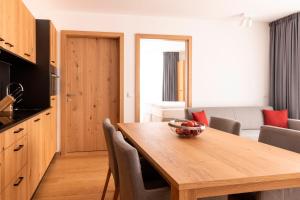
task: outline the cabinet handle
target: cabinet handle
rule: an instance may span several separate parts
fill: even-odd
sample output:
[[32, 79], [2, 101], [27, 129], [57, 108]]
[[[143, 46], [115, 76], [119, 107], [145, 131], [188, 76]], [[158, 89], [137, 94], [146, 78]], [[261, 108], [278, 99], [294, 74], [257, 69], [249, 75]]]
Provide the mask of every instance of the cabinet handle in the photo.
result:
[[14, 47], [14, 45], [10, 44], [12, 43], [6, 42], [5, 44], [11, 47]]
[[24, 147], [24, 145], [20, 145], [15, 149], [13, 150], [16, 152], [20, 150]]
[[22, 132], [24, 129], [25, 128], [20, 128], [17, 130], [13, 132], [16, 134]]
[[40, 118], [37, 119], [33, 121], [36, 122], [40, 121]]
[[51, 63], [55, 63], [55, 61], [51, 61]]
[[50, 115], [52, 113], [46, 113], [46, 115]]
[[24, 53], [25, 56], [30, 57], [31, 55], [27, 53]]
[[18, 186], [20, 185], [24, 178], [25, 177], [19, 177], [17, 181], [15, 182], [13, 186], [17, 187]]

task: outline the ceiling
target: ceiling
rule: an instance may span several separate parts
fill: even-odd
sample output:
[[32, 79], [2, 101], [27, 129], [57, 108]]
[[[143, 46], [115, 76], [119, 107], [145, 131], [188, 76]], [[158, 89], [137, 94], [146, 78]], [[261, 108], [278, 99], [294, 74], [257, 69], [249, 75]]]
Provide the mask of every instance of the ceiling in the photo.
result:
[[91, 12], [115, 14], [136, 15], [156, 16], [179, 17], [195, 18], [214, 19], [222, 19], [239, 16], [243, 13], [251, 17], [255, 20], [260, 21], [269, 22], [300, 10], [300, 0], [41, 0], [24, 0], [30, 8], [47, 9], [70, 11]]

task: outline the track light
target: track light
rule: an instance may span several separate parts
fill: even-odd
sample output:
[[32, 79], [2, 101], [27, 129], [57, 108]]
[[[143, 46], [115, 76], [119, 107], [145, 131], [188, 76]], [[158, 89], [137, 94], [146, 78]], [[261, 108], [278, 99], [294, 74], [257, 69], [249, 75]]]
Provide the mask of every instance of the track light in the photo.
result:
[[253, 19], [251, 17], [247, 16], [243, 13], [242, 16], [242, 20], [240, 26], [243, 27], [248, 27], [248, 28], [252, 27], [253, 23]]

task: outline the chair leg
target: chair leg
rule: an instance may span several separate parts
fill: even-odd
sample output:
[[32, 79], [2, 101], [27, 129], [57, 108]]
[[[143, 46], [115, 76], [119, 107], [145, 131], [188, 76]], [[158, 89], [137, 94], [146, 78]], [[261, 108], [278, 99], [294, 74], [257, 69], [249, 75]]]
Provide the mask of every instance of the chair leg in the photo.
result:
[[110, 178], [111, 174], [111, 171], [109, 167], [107, 174], [105, 183], [102, 194], [101, 200], [104, 200], [105, 198], [106, 193]]
[[118, 187], [116, 188], [115, 189], [113, 200], [118, 200], [119, 192], [119, 188]]

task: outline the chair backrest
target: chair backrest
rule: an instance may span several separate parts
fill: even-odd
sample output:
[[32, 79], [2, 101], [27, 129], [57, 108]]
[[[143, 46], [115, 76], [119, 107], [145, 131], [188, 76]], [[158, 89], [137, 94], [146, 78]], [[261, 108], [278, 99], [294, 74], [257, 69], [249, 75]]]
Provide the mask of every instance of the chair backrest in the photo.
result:
[[126, 142], [120, 132], [116, 132], [113, 136], [113, 140], [115, 149], [118, 166], [120, 181], [120, 200], [145, 200], [146, 198], [145, 191], [140, 163], [140, 162], [137, 150]]
[[112, 138], [116, 131], [114, 126], [111, 123], [110, 119], [106, 118], [103, 123], [103, 129], [106, 143], [108, 151], [109, 157], [109, 166], [114, 178], [114, 182], [116, 187], [119, 186], [119, 180], [118, 167], [116, 158], [115, 151], [113, 143], [113, 138]]
[[274, 146], [288, 150], [295, 152], [300, 153], [300, 131], [289, 129], [282, 128], [271, 126], [262, 126], [260, 132], [259, 138], [259, 142], [260, 142]]
[[240, 131], [240, 126], [241, 126], [239, 122], [233, 120], [222, 118], [215, 117], [211, 117], [209, 126], [212, 128], [213, 128], [229, 133], [237, 135], [239, 135]]

